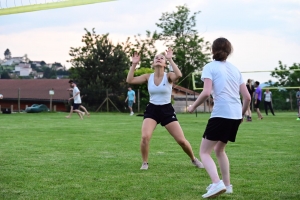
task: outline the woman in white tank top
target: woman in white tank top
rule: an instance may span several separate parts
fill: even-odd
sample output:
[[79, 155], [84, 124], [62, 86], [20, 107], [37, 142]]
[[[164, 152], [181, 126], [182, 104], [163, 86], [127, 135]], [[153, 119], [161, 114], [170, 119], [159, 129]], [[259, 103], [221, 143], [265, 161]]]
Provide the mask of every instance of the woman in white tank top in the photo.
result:
[[[140, 146], [143, 162], [142, 166], [140, 169], [144, 170], [148, 170], [148, 163], [149, 145], [151, 137], [155, 128], [160, 122], [167, 130], [190, 158], [193, 164], [199, 168], [203, 168], [202, 164], [194, 155], [190, 143], [186, 139], [179, 123], [177, 119], [173, 108], [170, 102], [171, 102], [172, 85], [182, 76], [181, 72], [177, 66], [172, 59], [173, 53], [172, 49], [169, 48], [165, 55], [161, 54], [155, 56], [152, 66], [154, 67], [154, 74], [144, 74], [140, 76], [134, 77], [134, 71], [137, 65], [140, 60], [140, 56], [135, 52], [132, 58], [132, 65], [128, 73], [127, 79], [127, 83], [132, 84], [142, 84], [147, 83], [150, 96], [150, 102], [148, 105], [144, 114], [144, 120], [142, 126], [142, 133]], [[171, 65], [174, 72], [165, 73], [165, 69], [168, 60]]]

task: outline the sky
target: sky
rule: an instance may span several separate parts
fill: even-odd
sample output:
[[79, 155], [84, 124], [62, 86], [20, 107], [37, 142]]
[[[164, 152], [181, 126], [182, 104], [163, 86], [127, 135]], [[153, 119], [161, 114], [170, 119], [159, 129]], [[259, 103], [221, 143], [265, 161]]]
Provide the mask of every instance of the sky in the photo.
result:
[[[138, 34], [145, 35], [146, 31], [161, 31], [156, 25], [163, 13], [176, 11], [176, 6], [186, 4], [192, 13], [200, 11], [196, 19], [196, 29], [200, 36], [211, 43], [218, 37], [226, 37], [231, 43], [235, 50], [227, 60], [239, 68], [241, 72], [274, 70], [278, 65], [279, 60], [290, 67], [293, 63], [300, 63], [300, 0], [294, 0], [207, 0], [153, 0], [149, 1], [133, 0], [116, 0], [116, 1], [80, 6], [17, 14], [0, 16], [0, 59], [4, 59], [4, 51], [9, 48], [14, 58], [27, 54], [30, 60], [36, 61], [43, 60], [47, 63], [60, 62], [68, 68], [72, 66], [66, 61], [70, 59], [69, 52], [70, 48], [84, 46], [80, 38], [85, 34], [84, 27], [91, 31], [94, 27], [97, 34], [109, 34], [110, 39], [115, 42], [122, 42], [128, 37], [132, 38]], [[249, 78], [264, 82], [270, 79], [269, 72], [259, 73], [242, 73], [245, 81]], [[158, 45], [158, 51], [166, 50], [162, 45]], [[29, 4], [29, 0], [22, 0], [23, 5]], [[5, 5], [5, 0], [0, 0], [1, 6]], [[20, 4], [21, 0], [15, 0], [16, 4]]]

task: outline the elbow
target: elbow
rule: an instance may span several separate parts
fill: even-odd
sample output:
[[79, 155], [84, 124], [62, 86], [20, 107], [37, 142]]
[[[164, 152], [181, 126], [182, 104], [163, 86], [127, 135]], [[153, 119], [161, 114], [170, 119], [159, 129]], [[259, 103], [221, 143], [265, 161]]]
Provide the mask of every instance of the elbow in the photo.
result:
[[210, 93], [206, 91], [202, 91], [204, 92], [200, 93], [204, 96], [203, 97], [207, 98], [210, 97]]
[[252, 101], [251, 100], [251, 96], [249, 95], [245, 95], [247, 96], [243, 97], [244, 100], [248, 102]]
[[132, 79], [128, 78], [127, 77], [126, 81], [128, 84], [132, 84]]

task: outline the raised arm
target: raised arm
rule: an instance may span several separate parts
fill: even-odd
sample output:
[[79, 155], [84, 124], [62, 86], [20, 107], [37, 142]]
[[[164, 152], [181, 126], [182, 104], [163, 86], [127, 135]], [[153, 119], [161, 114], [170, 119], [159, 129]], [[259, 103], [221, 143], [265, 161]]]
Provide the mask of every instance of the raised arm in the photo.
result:
[[166, 52], [166, 58], [169, 62], [173, 69], [173, 72], [169, 72], [168, 75], [169, 82], [171, 82], [175, 83], [178, 79], [182, 77], [182, 74], [180, 70], [177, 65], [176, 65], [172, 59], [173, 53], [172, 49], [171, 48], [167, 48], [169, 49]]
[[140, 60], [140, 56], [135, 52], [132, 58], [132, 65], [129, 70], [127, 77], [126, 82], [130, 84], [141, 84], [146, 83], [149, 77], [149, 74], [144, 74], [140, 76], [134, 77], [134, 72], [137, 65]]

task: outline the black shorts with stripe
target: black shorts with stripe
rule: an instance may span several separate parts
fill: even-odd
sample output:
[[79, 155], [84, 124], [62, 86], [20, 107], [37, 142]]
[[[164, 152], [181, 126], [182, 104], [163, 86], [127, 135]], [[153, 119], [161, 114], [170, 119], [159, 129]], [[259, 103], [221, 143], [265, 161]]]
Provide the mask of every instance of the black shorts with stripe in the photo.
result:
[[151, 103], [149, 103], [146, 108], [145, 112], [144, 113], [144, 119], [149, 118], [150, 118], [156, 121], [158, 123], [156, 124], [161, 124], [161, 126], [164, 126], [174, 121], [178, 121], [176, 115], [175, 111], [171, 103], [163, 105], [155, 105]]

